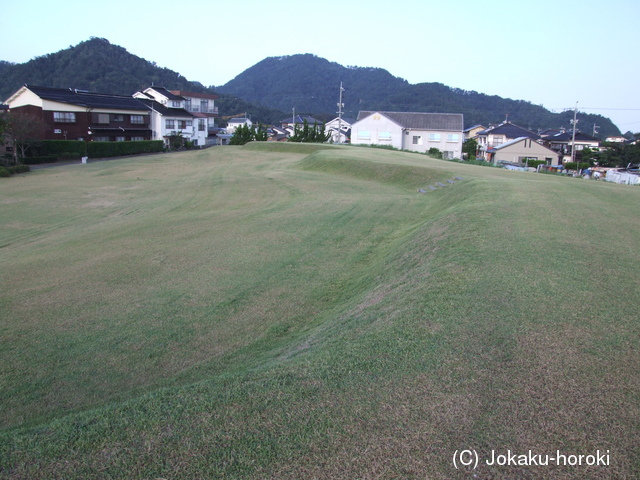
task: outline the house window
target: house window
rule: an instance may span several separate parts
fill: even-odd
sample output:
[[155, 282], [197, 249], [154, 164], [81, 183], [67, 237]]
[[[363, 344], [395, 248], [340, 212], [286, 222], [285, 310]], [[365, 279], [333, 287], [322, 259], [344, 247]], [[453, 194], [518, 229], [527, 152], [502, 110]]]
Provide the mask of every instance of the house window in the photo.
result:
[[131, 115], [131, 124], [144, 124], [144, 119], [142, 115]]
[[144, 137], [136, 136], [132, 137], [131, 136], [131, 141], [144, 141]]
[[125, 137], [123, 136], [117, 136], [116, 139], [116, 141], [121, 142], [121, 141], [125, 141]]
[[493, 146], [500, 145], [504, 142], [504, 137], [502, 136], [494, 136], [493, 139]]
[[166, 119], [165, 124], [166, 129], [175, 129], [175, 120], [173, 119]]
[[107, 136], [93, 136], [93, 141], [100, 142], [107, 142], [111, 139]]
[[358, 139], [367, 140], [371, 139], [371, 135], [369, 131], [363, 130], [358, 130]]
[[99, 113], [97, 116], [97, 123], [102, 124], [109, 124], [109, 114]]
[[53, 112], [53, 114], [54, 122], [59, 123], [76, 123], [76, 116], [75, 112]]
[[432, 142], [437, 142], [441, 141], [441, 135], [438, 133], [430, 133], [429, 136], [429, 141]]
[[[179, 120], [178, 123], [178, 127], [181, 131], [182, 130], [186, 129], [187, 125], [187, 121], [181, 120]], [[172, 126], [171, 128], [173, 128]]]
[[451, 151], [443, 151], [443, 159], [452, 159], [454, 158], [455, 152]]
[[185, 107], [184, 107], [187, 111], [191, 111], [192, 109], [192, 104], [191, 99], [186, 99], [185, 102]]
[[172, 107], [179, 108], [181, 106], [181, 102], [179, 101], [174, 101], [176, 100], [172, 101]]
[[459, 140], [459, 135], [457, 134], [448, 134], [447, 137], [447, 142], [456, 142], [456, 144]]
[[201, 131], [205, 131], [206, 128], [205, 121], [204, 119], [199, 119], [198, 122], [198, 130]]
[[413, 145], [422, 145], [422, 137], [420, 136], [413, 136], [413, 137], [412, 141]]
[[113, 121], [116, 122], [123, 122], [124, 120], [124, 116], [120, 114], [117, 114], [113, 115]]
[[208, 110], [208, 100], [201, 100], [200, 103], [201, 112], [207, 112]]
[[391, 139], [391, 132], [379, 132], [379, 140], [386, 141], [390, 141]]

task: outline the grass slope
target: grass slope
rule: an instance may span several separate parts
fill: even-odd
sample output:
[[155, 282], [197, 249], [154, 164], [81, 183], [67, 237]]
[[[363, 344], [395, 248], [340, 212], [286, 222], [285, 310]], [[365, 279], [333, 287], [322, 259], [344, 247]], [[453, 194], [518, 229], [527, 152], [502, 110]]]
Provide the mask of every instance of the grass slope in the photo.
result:
[[[451, 464], [455, 450], [476, 449], [483, 459], [492, 451], [581, 454], [610, 450], [609, 466], [478, 466], [478, 478], [632, 478], [640, 469], [638, 320], [640, 255], [635, 247], [640, 229], [640, 190], [630, 187], [460, 165], [413, 154], [356, 148], [253, 144], [244, 146], [43, 170], [0, 182], [0, 362], [0, 478], [470, 478]], [[423, 195], [415, 190], [456, 176], [465, 180]]]

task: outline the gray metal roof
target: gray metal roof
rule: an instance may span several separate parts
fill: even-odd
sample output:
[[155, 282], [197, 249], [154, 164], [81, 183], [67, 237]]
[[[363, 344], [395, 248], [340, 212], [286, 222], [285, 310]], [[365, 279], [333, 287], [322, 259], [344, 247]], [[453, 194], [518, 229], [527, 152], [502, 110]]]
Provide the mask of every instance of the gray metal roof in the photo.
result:
[[407, 129], [424, 130], [432, 130], [463, 131], [463, 114], [435, 113], [410, 112], [364, 111], [360, 111], [357, 120], [359, 121], [375, 113], [382, 114], [397, 123], [402, 127]]
[[497, 126], [489, 128], [479, 133], [479, 135], [484, 135], [495, 134], [504, 135], [506, 138], [513, 139], [520, 137], [526, 137], [536, 139], [542, 138], [538, 134], [519, 126], [508, 122], [504, 122]]

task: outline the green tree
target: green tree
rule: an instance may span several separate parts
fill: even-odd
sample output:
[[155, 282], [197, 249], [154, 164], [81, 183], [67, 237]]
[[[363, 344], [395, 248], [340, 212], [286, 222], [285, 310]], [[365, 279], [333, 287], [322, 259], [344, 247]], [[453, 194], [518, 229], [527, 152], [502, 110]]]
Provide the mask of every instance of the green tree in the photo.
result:
[[254, 140], [255, 134], [246, 123], [235, 129], [234, 133], [230, 140], [229, 145], [244, 145], [249, 142]]
[[255, 131], [254, 140], [257, 141], [267, 141], [268, 137], [267, 133], [267, 129], [261, 123]]
[[307, 143], [324, 143], [330, 140], [331, 134], [325, 132], [325, 124], [318, 125], [316, 122], [311, 128], [305, 119], [301, 128], [296, 124], [294, 128], [294, 133], [289, 139], [290, 142]]
[[478, 144], [475, 139], [467, 139], [463, 144], [462, 151], [466, 156], [466, 160], [475, 160], [476, 158]]

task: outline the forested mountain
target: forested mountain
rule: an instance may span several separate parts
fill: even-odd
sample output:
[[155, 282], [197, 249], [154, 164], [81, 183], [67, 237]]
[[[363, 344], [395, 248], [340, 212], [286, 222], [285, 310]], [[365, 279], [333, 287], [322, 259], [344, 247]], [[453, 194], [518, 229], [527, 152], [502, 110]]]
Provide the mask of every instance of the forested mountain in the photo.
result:
[[[235, 95], [248, 101], [289, 112], [295, 107], [297, 112], [318, 115], [325, 112], [334, 119], [338, 100], [340, 81], [346, 90], [343, 98], [346, 116], [355, 117], [360, 110], [375, 110], [447, 113], [464, 113], [465, 126], [497, 124], [508, 118], [511, 122], [532, 130], [565, 127], [570, 127], [574, 112], [553, 113], [541, 106], [522, 100], [513, 100], [449, 87], [439, 83], [428, 83], [412, 84], [379, 68], [345, 67], [310, 54], [301, 54], [290, 56], [268, 58], [251, 67], [223, 86], [216, 88], [220, 92]], [[608, 117], [579, 113], [579, 124], [585, 133], [591, 134], [591, 128], [594, 123], [599, 125], [599, 136], [620, 134], [619, 130]]]
[[[153, 84], [173, 89], [220, 94], [220, 99], [216, 101], [221, 116], [234, 115], [247, 112], [255, 123], [276, 123], [292, 113], [292, 109], [322, 119], [330, 119], [336, 116], [340, 81], [346, 90], [343, 99], [346, 115], [355, 118], [359, 110], [376, 110], [457, 113], [464, 113], [465, 126], [497, 124], [507, 117], [514, 123], [532, 130], [570, 126], [572, 112], [555, 114], [538, 105], [522, 100], [513, 100], [449, 87], [439, 83], [422, 83], [413, 85], [381, 68], [346, 67], [310, 54], [267, 58], [246, 70], [225, 85], [217, 88], [188, 80], [178, 73], [136, 56], [102, 38], [92, 38], [73, 47], [36, 58], [23, 64], [16, 64], [0, 61], [0, 101], [4, 100], [26, 83], [43, 86], [63, 88], [75, 88], [98, 92], [130, 95]], [[589, 134], [594, 123], [600, 126], [599, 136], [619, 134], [618, 128], [607, 117], [579, 113], [580, 126]]]
[[[167, 68], [161, 68], [154, 63], [129, 53], [125, 48], [111, 44], [108, 40], [101, 38], [92, 38], [73, 47], [39, 57], [22, 64], [14, 64], [0, 60], [0, 102], [4, 101], [24, 84], [61, 88], [75, 88], [94, 92], [129, 95], [152, 85], [164, 86], [170, 89], [181, 90], [203, 93], [216, 93], [212, 87], [206, 87], [201, 83], [188, 80], [178, 73]], [[238, 98], [222, 95], [216, 103], [222, 116], [247, 112], [264, 123], [276, 122], [283, 117], [283, 113], [267, 107], [252, 105]]]

